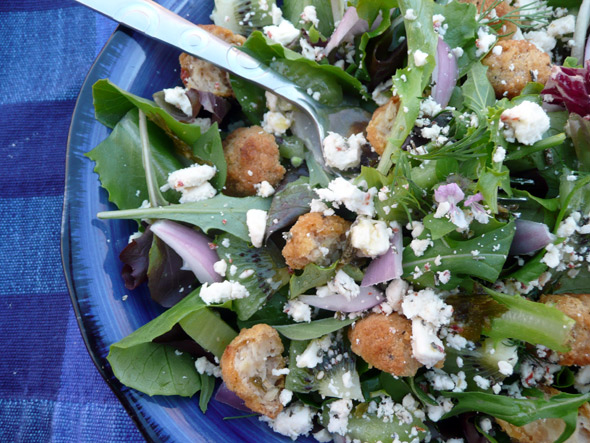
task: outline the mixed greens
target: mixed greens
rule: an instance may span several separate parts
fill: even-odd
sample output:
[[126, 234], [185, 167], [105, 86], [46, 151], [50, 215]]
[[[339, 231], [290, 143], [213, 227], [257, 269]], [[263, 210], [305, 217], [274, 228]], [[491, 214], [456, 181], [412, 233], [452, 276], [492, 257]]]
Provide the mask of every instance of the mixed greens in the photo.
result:
[[[156, 92], [153, 101], [128, 93], [105, 79], [93, 87], [96, 119], [113, 130], [107, 139], [87, 154], [117, 210], [98, 214], [101, 219], [135, 219], [139, 228], [121, 254], [125, 284], [130, 291], [147, 283], [152, 299], [168, 310], [111, 347], [108, 360], [116, 377], [125, 385], [151, 395], [199, 396], [199, 406], [204, 413], [222, 374], [219, 363], [241, 332], [263, 323], [280, 334], [285, 364], [272, 370], [279, 386], [278, 414], [261, 416], [275, 431], [292, 438], [312, 434], [319, 441], [522, 441], [538, 441], [541, 430], [556, 441], [588, 441], [587, 403], [590, 398], [590, 210], [590, 70], [587, 37], [590, 1], [286, 0], [218, 1], [212, 15], [215, 24], [247, 37], [240, 48], [300, 86], [322, 104], [360, 106], [374, 116], [357, 134], [329, 135], [322, 146], [329, 167], [324, 171], [292, 128], [292, 105], [237, 77], [229, 76], [230, 96], [188, 87], [189, 74], [183, 66], [183, 87]], [[252, 192], [236, 192], [232, 133], [255, 126], [272, 138], [282, 174], [276, 183], [261, 180]], [[242, 397], [229, 390], [226, 372], [216, 398], [248, 412]]]

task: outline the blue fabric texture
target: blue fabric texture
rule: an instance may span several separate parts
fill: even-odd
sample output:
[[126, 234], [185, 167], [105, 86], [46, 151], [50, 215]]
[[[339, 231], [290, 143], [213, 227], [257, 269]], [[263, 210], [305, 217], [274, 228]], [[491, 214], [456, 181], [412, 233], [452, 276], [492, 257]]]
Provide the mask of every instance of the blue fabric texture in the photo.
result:
[[72, 1], [36, 0], [1, 0], [0, 6], [0, 322], [0, 442], [143, 442], [142, 436], [97, 371], [88, 354], [79, 331], [64, 279], [60, 256], [60, 228], [63, 199], [66, 143], [71, 116], [78, 92], [91, 65], [115, 27], [114, 23]]

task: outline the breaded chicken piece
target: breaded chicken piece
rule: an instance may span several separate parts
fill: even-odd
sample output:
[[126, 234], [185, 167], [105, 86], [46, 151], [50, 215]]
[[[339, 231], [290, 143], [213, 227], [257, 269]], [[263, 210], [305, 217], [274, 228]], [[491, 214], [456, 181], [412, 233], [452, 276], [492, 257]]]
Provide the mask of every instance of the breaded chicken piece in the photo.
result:
[[568, 344], [572, 349], [568, 352], [560, 355], [560, 359], [559, 364], [567, 366], [572, 365], [577, 365], [581, 366], [590, 365], [590, 294], [570, 294], [566, 295], [545, 295], [541, 297], [540, 301], [546, 304], [553, 305], [576, 322], [572, 330], [572, 336], [571, 340]]
[[502, 54], [496, 55], [492, 50], [481, 62], [488, 67], [487, 76], [494, 89], [497, 98], [507, 97], [512, 98], [519, 95], [528, 82], [534, 81], [545, 84], [549, 78], [551, 71], [550, 55], [542, 51], [533, 44], [524, 40], [504, 40], [497, 43], [502, 49]]
[[[513, 34], [516, 32], [517, 28], [516, 24], [506, 20], [490, 21], [490, 25], [494, 26], [500, 23], [501, 27], [497, 30], [498, 34], [502, 38], [511, 39]], [[509, 15], [512, 20], [516, 19], [518, 13], [511, 13], [515, 9], [509, 5], [507, 1], [501, 1], [495, 8], [495, 16], [499, 18]], [[486, 11], [497, 1], [495, 0], [458, 0], [461, 2], [474, 4], [477, 8], [478, 13]], [[488, 14], [486, 18], [492, 18], [494, 14]]]
[[286, 171], [280, 163], [279, 150], [278, 146], [273, 135], [267, 133], [259, 125], [245, 128], [239, 128], [232, 132], [223, 142], [224, 154], [227, 164], [226, 194], [234, 196], [250, 196], [256, 194], [255, 185], [265, 180], [274, 187], [281, 181]]
[[412, 322], [396, 312], [389, 315], [373, 313], [359, 321], [350, 329], [348, 334], [352, 351], [374, 367], [397, 376], [414, 376], [422, 365], [413, 357], [412, 348]]
[[[554, 443], [565, 429], [565, 423], [560, 419], [550, 418], [548, 419], [539, 419], [523, 426], [518, 427], [500, 419], [496, 419], [503, 431], [507, 433], [511, 440], [520, 443]], [[565, 443], [578, 443], [590, 441], [590, 405], [586, 403], [579, 408], [576, 430], [572, 436], [567, 439]], [[546, 396], [547, 398], [560, 392], [550, 387], [545, 387]]]
[[[224, 71], [207, 62], [201, 60], [187, 53], [182, 53], [179, 58], [181, 69], [181, 79], [186, 88], [209, 92], [222, 97], [233, 97], [234, 93], [231, 87], [228, 74]], [[243, 36], [236, 34], [225, 28], [214, 25], [198, 25], [203, 29], [217, 37], [233, 45], [241, 46], [247, 40]]]
[[279, 370], [285, 368], [285, 361], [281, 354], [284, 349], [278, 333], [275, 329], [266, 324], [258, 324], [249, 329], [242, 329], [237, 337], [228, 345], [223, 354], [220, 362], [222, 377], [228, 388], [241, 398], [248, 408], [274, 419], [282, 411], [283, 406], [279, 398], [280, 393], [284, 386], [285, 375], [273, 375], [273, 370]]
[[321, 213], [313, 212], [300, 216], [289, 232], [288, 239], [282, 251], [287, 264], [293, 269], [303, 269], [308, 263], [315, 263], [321, 266], [327, 266], [339, 258], [345, 245], [347, 232], [351, 223], [338, 216], [325, 216]]
[[367, 139], [376, 152], [380, 155], [382, 155], [386, 147], [388, 138], [392, 128], [395, 119], [399, 109], [399, 99], [397, 96], [393, 96], [389, 101], [375, 110], [369, 123], [366, 129], [367, 135]]

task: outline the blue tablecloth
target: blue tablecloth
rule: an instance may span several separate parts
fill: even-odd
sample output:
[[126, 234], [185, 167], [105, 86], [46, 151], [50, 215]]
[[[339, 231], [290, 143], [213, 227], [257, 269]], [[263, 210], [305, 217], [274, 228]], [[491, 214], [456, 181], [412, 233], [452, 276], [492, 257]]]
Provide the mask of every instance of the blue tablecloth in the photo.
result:
[[71, 116], [80, 87], [93, 61], [115, 27], [114, 23], [72, 1], [38, 0], [0, 0], [0, 364], [0, 441], [63, 442], [143, 441], [140, 433], [94, 367], [81, 338], [63, 276], [60, 254], [60, 227], [63, 198], [66, 143]]

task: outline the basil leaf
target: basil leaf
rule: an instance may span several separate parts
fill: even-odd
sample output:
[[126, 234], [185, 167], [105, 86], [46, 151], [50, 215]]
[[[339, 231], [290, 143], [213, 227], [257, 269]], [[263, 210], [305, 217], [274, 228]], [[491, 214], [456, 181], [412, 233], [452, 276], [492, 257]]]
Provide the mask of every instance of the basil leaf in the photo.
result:
[[277, 325], [273, 327], [286, 338], [293, 340], [309, 340], [314, 339], [338, 330], [351, 324], [356, 320], [354, 319], [348, 319], [342, 320], [334, 318], [328, 318], [326, 319], [316, 320], [309, 323], [300, 323], [288, 325]]
[[[232, 309], [237, 313], [240, 320], [246, 320], [256, 313], [265, 302], [283, 286], [288, 282], [289, 274], [281, 255], [277, 248], [270, 242], [263, 248], [252, 248], [249, 243], [229, 234], [224, 234], [216, 239], [218, 257], [228, 262], [227, 279], [238, 281], [247, 288], [250, 296], [233, 301]], [[240, 276], [245, 272], [252, 275], [245, 277]], [[231, 273], [232, 266], [236, 267], [235, 272]], [[228, 243], [225, 239], [230, 241], [228, 246], [222, 246]]]
[[[118, 122], [109, 137], [85, 155], [96, 163], [95, 170], [99, 175], [102, 187], [106, 189], [109, 195], [109, 200], [115, 204], [120, 209], [129, 209], [141, 206], [142, 202], [148, 199], [148, 193], [145, 174], [142, 162], [142, 156], [137, 109], [132, 109]], [[177, 157], [172, 154], [172, 142], [160, 128], [148, 121], [149, 142], [152, 152], [152, 163], [157, 181], [159, 185], [165, 184], [169, 173], [182, 168], [183, 164]], [[177, 202], [179, 197], [178, 193], [174, 191], [169, 191], [163, 194], [168, 201]]]
[[143, 208], [104, 212], [98, 214], [98, 218], [109, 219], [166, 219], [185, 222], [199, 227], [205, 232], [214, 229], [230, 232], [237, 237], [246, 241], [250, 241], [246, 220], [247, 210], [254, 209], [268, 210], [270, 201], [259, 197], [245, 197], [241, 198], [229, 197], [219, 193], [214, 198], [196, 202], [172, 205], [158, 208]]

